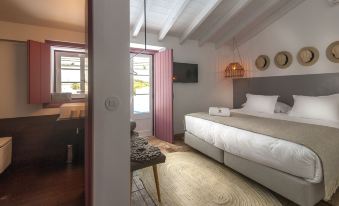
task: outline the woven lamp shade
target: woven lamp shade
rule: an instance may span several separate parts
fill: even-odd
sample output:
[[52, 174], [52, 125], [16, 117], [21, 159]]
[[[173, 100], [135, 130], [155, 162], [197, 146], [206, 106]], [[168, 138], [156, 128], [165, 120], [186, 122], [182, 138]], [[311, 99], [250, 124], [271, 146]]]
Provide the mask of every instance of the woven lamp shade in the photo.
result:
[[231, 63], [226, 67], [225, 72], [225, 77], [243, 77], [245, 72], [244, 67], [239, 63], [237, 62], [233, 62]]

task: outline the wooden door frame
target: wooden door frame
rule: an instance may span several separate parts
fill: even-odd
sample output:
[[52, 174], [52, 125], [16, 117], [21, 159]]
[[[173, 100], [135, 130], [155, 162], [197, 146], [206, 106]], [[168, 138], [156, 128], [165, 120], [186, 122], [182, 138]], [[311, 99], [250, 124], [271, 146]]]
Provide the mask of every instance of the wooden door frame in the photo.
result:
[[[153, 67], [154, 69], [154, 54], [158, 51], [154, 50], [141, 50], [137, 52], [133, 52], [136, 51], [134, 48], [130, 48], [130, 55], [133, 54], [137, 56], [144, 55], [144, 56], [148, 56], [150, 59], [150, 74], [149, 76], [151, 80], [150, 83], [151, 83], [150, 100], [150, 108], [151, 106], [149, 113], [152, 113], [148, 116], [150, 117], [145, 118], [145, 116], [140, 118], [141, 117], [137, 118], [135, 114], [132, 112], [135, 112], [131, 109], [131, 113], [130, 115], [132, 119], [136, 122], [139, 120], [151, 118], [152, 122], [151, 123], [151, 131], [152, 131], [151, 135], [154, 135], [154, 75], [153, 71], [154, 73]], [[131, 92], [132, 90], [133, 85], [132, 81], [133, 75], [131, 75]], [[131, 103], [130, 108], [134, 103], [134, 98], [132, 102], [131, 100]]]
[[154, 106], [154, 73], [154, 54], [158, 53], [160, 51], [156, 50], [152, 50], [148, 49], [145, 50], [140, 48], [136, 48], [130, 47], [130, 53], [137, 54], [141, 54], [139, 53], [150, 55], [152, 56], [152, 133], [153, 137], [155, 134], [155, 130], [154, 113], [155, 115]]
[[93, 0], [86, 0], [86, 49], [88, 57], [88, 94], [86, 108], [85, 132], [85, 180], [84, 178], [85, 186], [85, 206], [92, 206], [93, 202], [93, 73], [94, 68], [93, 65], [93, 5]]

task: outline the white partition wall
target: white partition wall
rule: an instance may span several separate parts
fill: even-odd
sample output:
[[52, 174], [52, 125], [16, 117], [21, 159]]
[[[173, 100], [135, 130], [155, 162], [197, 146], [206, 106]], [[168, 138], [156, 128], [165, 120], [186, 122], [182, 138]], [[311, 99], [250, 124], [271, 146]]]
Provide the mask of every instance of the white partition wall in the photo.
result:
[[[129, 132], [129, 45], [129, 1], [123, 0], [91, 0], [92, 6], [93, 34], [93, 104], [93, 205], [97, 206], [116, 205], [130, 205], [129, 188], [130, 168], [129, 155], [130, 157]], [[106, 104], [104, 100], [111, 98]]]

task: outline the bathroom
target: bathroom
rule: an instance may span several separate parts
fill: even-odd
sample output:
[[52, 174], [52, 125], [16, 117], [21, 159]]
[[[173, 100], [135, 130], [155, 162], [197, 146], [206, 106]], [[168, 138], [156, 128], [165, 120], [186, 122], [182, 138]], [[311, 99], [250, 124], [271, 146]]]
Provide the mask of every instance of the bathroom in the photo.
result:
[[0, 8], [0, 92], [2, 96], [0, 103], [0, 205], [51, 205], [84, 205], [85, 199], [85, 120], [86, 113], [88, 72], [86, 48], [85, 7], [86, 0], [70, 2], [66, 0], [58, 0], [46, 1], [42, 0], [34, 1], [14, 0], [16, 1], [1, 1]]

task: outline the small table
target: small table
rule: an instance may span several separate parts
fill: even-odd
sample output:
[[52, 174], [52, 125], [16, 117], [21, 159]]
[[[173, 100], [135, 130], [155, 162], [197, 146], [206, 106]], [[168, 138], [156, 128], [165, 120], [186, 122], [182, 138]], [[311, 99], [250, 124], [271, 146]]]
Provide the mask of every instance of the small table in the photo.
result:
[[[148, 167], [152, 166], [153, 168], [153, 173], [155, 181], [158, 199], [160, 203], [161, 202], [160, 191], [158, 174], [157, 169], [157, 165], [161, 163], [164, 163], [166, 159], [166, 156], [162, 153], [160, 152], [158, 156], [149, 160], [135, 160], [131, 159], [131, 169], [130, 167], [131, 175], [131, 187], [132, 189], [133, 171], [134, 171]], [[154, 147], [149, 145], [148, 145], [148, 147]], [[147, 152], [147, 151], [148, 150], [144, 151]]]

